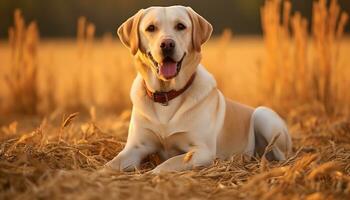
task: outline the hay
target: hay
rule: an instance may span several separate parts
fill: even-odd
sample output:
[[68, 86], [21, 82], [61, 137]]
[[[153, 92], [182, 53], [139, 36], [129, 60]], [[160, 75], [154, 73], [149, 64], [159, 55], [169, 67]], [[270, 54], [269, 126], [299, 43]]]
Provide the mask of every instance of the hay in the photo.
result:
[[[94, 110], [90, 119], [82, 120], [82, 116], [70, 115], [58, 125], [55, 121], [44, 119], [39, 127], [28, 133], [19, 131], [20, 122], [11, 123], [1, 129], [0, 164], [0, 199], [104, 199], [108, 198], [131, 199], [177, 199], [181, 198], [202, 199], [314, 199], [347, 199], [350, 195], [350, 122], [342, 118], [330, 119], [316, 112], [317, 119], [320, 123], [308, 123], [301, 126], [304, 122], [313, 119], [315, 115], [294, 119], [295, 115], [301, 116], [302, 111], [292, 111], [289, 117], [289, 127], [293, 127], [292, 132], [294, 145], [294, 153], [288, 160], [281, 162], [269, 162], [263, 157], [249, 160], [242, 156], [238, 155], [227, 161], [217, 161], [210, 167], [183, 172], [154, 175], [147, 172], [159, 163], [154, 155], [145, 161], [140, 171], [126, 173], [110, 171], [101, 174], [99, 170], [104, 164], [115, 156], [124, 147], [130, 112], [126, 112], [117, 118], [98, 119]], [[67, 118], [71, 124], [67, 127]], [[191, 159], [189, 154], [187, 159]]]

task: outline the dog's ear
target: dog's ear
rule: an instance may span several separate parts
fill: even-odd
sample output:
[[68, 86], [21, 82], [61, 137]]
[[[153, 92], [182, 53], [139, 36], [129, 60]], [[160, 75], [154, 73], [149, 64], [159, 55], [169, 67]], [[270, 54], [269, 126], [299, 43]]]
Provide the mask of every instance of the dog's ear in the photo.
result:
[[122, 43], [130, 49], [132, 54], [135, 55], [137, 52], [139, 48], [139, 35], [138, 31], [139, 27], [139, 23], [144, 11], [145, 10], [141, 9], [135, 15], [131, 17], [120, 26], [117, 31], [119, 37]]
[[201, 50], [201, 45], [205, 43], [210, 37], [212, 33], [213, 29], [211, 24], [201, 16], [197, 13], [190, 7], [186, 7], [188, 13], [191, 19], [192, 23], [192, 40], [193, 46], [195, 51], [200, 52]]

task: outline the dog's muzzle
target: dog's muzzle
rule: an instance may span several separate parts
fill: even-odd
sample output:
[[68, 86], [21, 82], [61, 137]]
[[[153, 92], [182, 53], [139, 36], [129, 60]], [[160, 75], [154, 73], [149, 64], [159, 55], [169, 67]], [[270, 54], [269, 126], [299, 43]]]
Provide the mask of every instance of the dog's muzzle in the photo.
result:
[[186, 55], [186, 53], [185, 52], [179, 62], [174, 61], [171, 57], [165, 57], [162, 62], [163, 63], [158, 63], [154, 58], [151, 53], [152, 52], [148, 52], [147, 55], [152, 62], [155, 68], [156, 68], [157, 74], [163, 77], [168, 80], [169, 80], [177, 76], [181, 69], [182, 65], [182, 63]]

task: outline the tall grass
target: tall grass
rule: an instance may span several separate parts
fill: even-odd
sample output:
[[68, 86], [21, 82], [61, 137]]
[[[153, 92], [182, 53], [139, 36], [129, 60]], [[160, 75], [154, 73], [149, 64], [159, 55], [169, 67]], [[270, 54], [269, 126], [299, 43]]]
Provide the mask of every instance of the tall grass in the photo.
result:
[[275, 96], [276, 104], [284, 106], [289, 105], [291, 100], [297, 104], [311, 102], [319, 102], [329, 114], [335, 113], [350, 107], [349, 96], [343, 95], [350, 83], [349, 79], [346, 80], [340, 77], [350, 69], [339, 65], [340, 55], [340, 46], [346, 23], [349, 15], [341, 10], [337, 0], [331, 0], [328, 7], [326, 0], [315, 1], [313, 5], [313, 13], [311, 25], [311, 35], [308, 30], [309, 22], [298, 12], [291, 14], [291, 3], [287, 0], [283, 1], [279, 0], [267, 0], [261, 10], [262, 25], [267, 55], [261, 74], [262, 86], [266, 94]]
[[350, 101], [348, 97], [344, 96], [344, 92], [350, 85], [349, 79], [343, 80], [338, 76], [344, 73], [343, 69], [338, 66], [339, 56], [339, 48], [341, 39], [343, 35], [344, 28], [348, 20], [348, 14], [344, 12], [341, 12], [340, 8], [336, 0], [332, 0], [328, 9], [325, 0], [321, 0], [318, 2], [314, 2], [313, 9], [313, 16], [312, 27], [314, 55], [313, 60], [313, 85], [315, 88], [316, 94], [316, 98], [322, 102], [328, 111], [333, 111], [339, 103], [340, 105], [349, 108]]
[[27, 27], [20, 10], [16, 10], [14, 13], [14, 26], [10, 27], [8, 32], [11, 51], [11, 62], [9, 66], [9, 73], [5, 75], [5, 79], [10, 92], [8, 106], [11, 110], [28, 113], [35, 113], [38, 99], [36, 82], [37, 80], [37, 58], [39, 35], [37, 25], [35, 22], [30, 22]]
[[[298, 12], [292, 13], [292, 3], [287, 0], [266, 0], [264, 5], [261, 9], [261, 16], [264, 42], [262, 46], [260, 39], [236, 39], [230, 30], [225, 30], [220, 38], [209, 41], [203, 49], [203, 63], [216, 78], [219, 87], [227, 97], [255, 106], [263, 104], [272, 106], [279, 111], [287, 112], [293, 107], [305, 104], [320, 104], [329, 114], [350, 111], [350, 93], [345, 92], [350, 86], [350, 81], [347, 76], [350, 70], [341, 56], [341, 47], [344, 29], [349, 16], [341, 10], [336, 0], [331, 0], [329, 7], [324, 0], [315, 1], [313, 8], [313, 17], [311, 23]], [[70, 110], [87, 110], [92, 107], [104, 108], [108, 110], [122, 110], [130, 107], [129, 92], [132, 81], [135, 75], [132, 58], [128, 51], [118, 41], [115, 35], [107, 34], [101, 39], [95, 39], [95, 25], [84, 17], [80, 17], [77, 21], [77, 36], [75, 41], [59, 40], [43, 42], [39, 45], [39, 35], [36, 23], [32, 21], [27, 27], [20, 11], [16, 9], [14, 17], [14, 26], [9, 29], [9, 36], [10, 62], [5, 64], [6, 70], [0, 69], [0, 72], [6, 72], [5, 80], [7, 92], [0, 92], [0, 98], [5, 100], [8, 108], [12, 111], [31, 113], [49, 113], [53, 111]], [[0, 90], [1, 85], [4, 80], [0, 80]]]

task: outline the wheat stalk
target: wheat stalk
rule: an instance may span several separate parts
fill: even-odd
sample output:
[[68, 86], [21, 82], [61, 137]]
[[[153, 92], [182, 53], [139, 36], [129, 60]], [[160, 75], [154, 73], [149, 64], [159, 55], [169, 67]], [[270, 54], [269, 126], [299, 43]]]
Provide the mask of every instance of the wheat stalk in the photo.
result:
[[[262, 25], [267, 56], [261, 75], [263, 91], [269, 95], [273, 95], [277, 105], [283, 106], [283, 102], [287, 102], [291, 98], [296, 99], [295, 103], [313, 100], [321, 102], [326, 110], [329, 114], [334, 113], [338, 105], [340, 108], [349, 107], [349, 97], [344, 98], [342, 93], [345, 88], [341, 77], [343, 69], [338, 67], [340, 41], [343, 35], [345, 26], [348, 20], [348, 15], [341, 10], [337, 0], [332, 0], [328, 6], [326, 0], [321, 0], [315, 1], [313, 5], [312, 32], [312, 43], [313, 51], [312, 62], [308, 62], [309, 58], [308, 49], [309, 37], [307, 29], [309, 23], [298, 11], [290, 18], [291, 5], [289, 1], [271, 0], [267, 0], [261, 10]], [[290, 44], [292, 44], [294, 51], [290, 51]], [[292, 34], [289, 33], [289, 27], [291, 26]]]
[[30, 113], [35, 113], [36, 111], [38, 101], [37, 86], [37, 56], [39, 37], [38, 28], [36, 22], [30, 22], [27, 27], [21, 12], [18, 8], [14, 13], [14, 26], [9, 28], [8, 32], [9, 36], [9, 42], [11, 49], [11, 58], [10, 73], [4, 77], [9, 89], [11, 96], [9, 103], [10, 109], [14, 111]]

